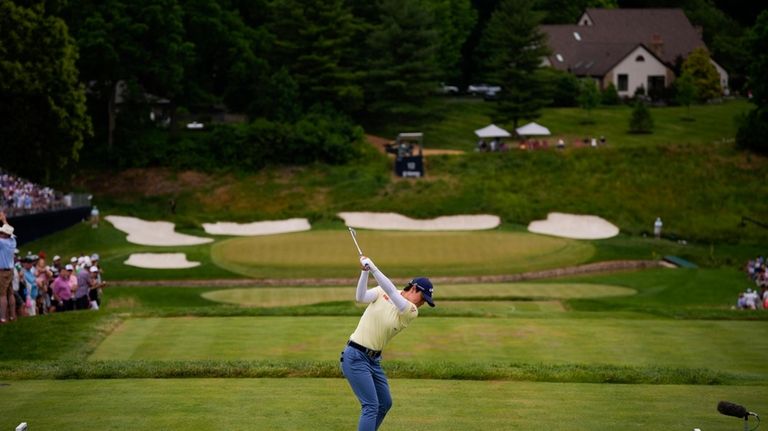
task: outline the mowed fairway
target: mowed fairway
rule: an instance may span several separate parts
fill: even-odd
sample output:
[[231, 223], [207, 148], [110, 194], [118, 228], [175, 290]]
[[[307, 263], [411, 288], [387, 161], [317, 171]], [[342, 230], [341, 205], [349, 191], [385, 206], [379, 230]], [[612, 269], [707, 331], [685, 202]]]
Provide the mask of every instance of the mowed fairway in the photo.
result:
[[[132, 380], [14, 381], [0, 387], [0, 429], [11, 430], [22, 421], [28, 421], [30, 429], [61, 430], [129, 430], [144, 429], [181, 430], [338, 430], [355, 428], [359, 405], [344, 379], [136, 379]], [[716, 404], [724, 399], [747, 404], [752, 411], [768, 412], [768, 393], [765, 387], [742, 386], [634, 385], [613, 385], [484, 381], [452, 381], [393, 379], [391, 383], [395, 406], [382, 425], [387, 430], [637, 430], [685, 430], [728, 431], [740, 429], [742, 420], [717, 414]], [[74, 400], [85, 408], [72, 408]]]
[[[475, 298], [502, 299], [557, 299], [586, 298], [633, 295], [635, 291], [631, 288], [595, 284], [519, 283], [496, 283], [490, 284], [440, 285], [438, 290], [441, 306], [450, 306], [452, 302], [448, 300]], [[269, 288], [244, 288], [219, 290], [204, 293], [202, 297], [213, 301], [236, 305], [262, 307], [295, 306], [337, 301], [349, 301], [351, 297], [351, 287], [319, 287], [315, 288], [271, 287]]]
[[[594, 247], [587, 242], [537, 235], [521, 232], [490, 231], [470, 232], [385, 232], [360, 230], [357, 235], [363, 252], [374, 259], [377, 265], [391, 277], [411, 277], [423, 274], [431, 276], [444, 275], [486, 275], [519, 272], [574, 265], [584, 262], [594, 254]], [[224, 269], [251, 277], [345, 277], [356, 276], [353, 265], [358, 254], [347, 230], [325, 230], [282, 235], [236, 238], [214, 244], [211, 249], [212, 260]]]
[[[417, 320], [409, 331], [393, 339], [386, 352], [385, 359], [461, 362], [500, 361], [520, 363], [565, 364], [601, 364], [625, 366], [650, 366], [684, 368], [703, 368], [755, 377], [764, 381], [767, 376], [768, 338], [753, 336], [748, 344], [744, 342], [744, 334], [765, 334], [768, 330], [768, 322], [732, 321], [678, 321], [647, 319], [537, 318], [464, 318], [430, 317]], [[266, 359], [289, 360], [335, 360], [356, 325], [358, 318], [353, 316], [285, 317], [197, 317], [128, 319], [100, 344], [90, 360], [255, 360]]]

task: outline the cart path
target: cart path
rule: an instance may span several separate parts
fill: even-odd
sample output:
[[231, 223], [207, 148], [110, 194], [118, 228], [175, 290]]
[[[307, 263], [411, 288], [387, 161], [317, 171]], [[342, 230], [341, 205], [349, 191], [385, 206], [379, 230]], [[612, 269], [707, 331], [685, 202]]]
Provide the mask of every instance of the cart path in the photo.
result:
[[[567, 276], [604, 273], [662, 267], [666, 266], [661, 260], [618, 260], [592, 263], [562, 268], [503, 275], [457, 276], [429, 277], [435, 284], [454, 284], [516, 282], [530, 280], [555, 278]], [[125, 280], [109, 281], [110, 285], [116, 287], [256, 287], [283, 286], [337, 286], [352, 285], [358, 282], [356, 278], [328, 278], [250, 279], [243, 278], [231, 279], [152, 280]], [[404, 284], [410, 279], [400, 278], [392, 278], [396, 284]]]

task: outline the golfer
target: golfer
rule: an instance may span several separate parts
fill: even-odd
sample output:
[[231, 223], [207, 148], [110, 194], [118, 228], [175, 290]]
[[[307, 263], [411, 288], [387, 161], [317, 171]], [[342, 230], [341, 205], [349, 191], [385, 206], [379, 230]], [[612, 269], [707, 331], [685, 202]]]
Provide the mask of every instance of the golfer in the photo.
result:
[[[428, 278], [415, 278], [400, 292], [387, 277], [379, 271], [370, 258], [361, 255], [360, 260], [362, 270], [357, 286], [355, 298], [357, 302], [369, 304], [341, 355], [341, 370], [360, 402], [362, 408], [357, 431], [373, 431], [379, 428], [392, 403], [388, 382], [385, 374], [381, 367], [381, 352], [388, 342], [418, 316], [418, 310], [425, 302], [434, 307], [432, 298], [433, 286]], [[369, 272], [373, 275], [380, 286], [369, 290], [367, 286]]]

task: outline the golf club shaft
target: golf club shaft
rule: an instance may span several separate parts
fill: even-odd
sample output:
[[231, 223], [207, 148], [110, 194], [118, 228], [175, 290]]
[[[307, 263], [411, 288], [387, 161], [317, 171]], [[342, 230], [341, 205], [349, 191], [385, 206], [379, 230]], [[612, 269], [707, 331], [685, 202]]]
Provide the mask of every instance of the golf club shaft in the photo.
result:
[[356, 232], [353, 228], [349, 227], [349, 230], [355, 245], [358, 251], [359, 255], [359, 256], [363, 256], [362, 250], [361, 249], [357, 241], [356, 236]]

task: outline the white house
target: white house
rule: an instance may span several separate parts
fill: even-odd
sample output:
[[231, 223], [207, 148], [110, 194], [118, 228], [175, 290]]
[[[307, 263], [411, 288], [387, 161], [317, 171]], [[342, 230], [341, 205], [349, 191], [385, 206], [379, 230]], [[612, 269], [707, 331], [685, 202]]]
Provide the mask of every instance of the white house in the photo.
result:
[[[547, 36], [552, 53], [543, 63], [558, 69], [570, 72], [577, 76], [594, 78], [604, 88], [613, 82], [620, 96], [633, 96], [640, 87], [647, 93], [669, 86], [675, 79], [674, 72], [694, 49], [705, 46], [699, 30], [691, 24], [681, 9], [587, 9], [575, 25], [545, 25], [540, 28]], [[713, 60], [712, 62], [720, 75], [720, 81], [724, 94], [728, 94], [728, 72]]]

